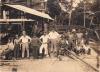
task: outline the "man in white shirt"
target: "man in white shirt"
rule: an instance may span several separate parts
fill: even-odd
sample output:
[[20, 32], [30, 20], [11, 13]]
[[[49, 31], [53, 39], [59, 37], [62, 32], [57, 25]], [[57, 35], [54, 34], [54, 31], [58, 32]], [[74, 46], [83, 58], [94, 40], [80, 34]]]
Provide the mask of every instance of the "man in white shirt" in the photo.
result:
[[31, 40], [31, 39], [28, 35], [27, 36], [25, 31], [24, 31], [21, 33], [24, 34], [20, 37], [19, 41], [21, 41], [22, 47], [22, 58], [24, 58], [25, 54], [25, 49], [27, 53], [27, 57], [29, 57], [29, 43]]
[[40, 37], [40, 41], [42, 44], [40, 47], [39, 53], [42, 54], [42, 51], [44, 48], [45, 52], [44, 54], [47, 56], [48, 54], [48, 43], [49, 37], [46, 33], [45, 31], [44, 34]]
[[79, 30], [80, 31], [76, 33], [77, 37], [77, 43], [80, 43], [82, 41], [83, 37], [83, 33]]
[[57, 52], [57, 45], [58, 41], [60, 38], [60, 34], [58, 33], [53, 29], [48, 35], [49, 35], [49, 38], [51, 42], [51, 52], [53, 52], [53, 53]]

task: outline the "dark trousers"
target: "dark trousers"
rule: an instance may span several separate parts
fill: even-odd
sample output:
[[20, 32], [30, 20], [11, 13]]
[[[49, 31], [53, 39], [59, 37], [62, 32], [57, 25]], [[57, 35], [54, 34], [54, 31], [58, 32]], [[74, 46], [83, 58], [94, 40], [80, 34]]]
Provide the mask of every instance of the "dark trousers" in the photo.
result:
[[81, 54], [85, 54], [85, 49], [83, 47], [80, 51]]
[[16, 44], [14, 50], [14, 57], [17, 58], [19, 57], [20, 53], [19, 54], [20, 50], [20, 45], [18, 44]]
[[91, 49], [88, 49], [88, 50], [87, 54], [90, 55], [91, 55]]
[[32, 54], [35, 59], [38, 59], [39, 53], [39, 47], [37, 46], [32, 46]]

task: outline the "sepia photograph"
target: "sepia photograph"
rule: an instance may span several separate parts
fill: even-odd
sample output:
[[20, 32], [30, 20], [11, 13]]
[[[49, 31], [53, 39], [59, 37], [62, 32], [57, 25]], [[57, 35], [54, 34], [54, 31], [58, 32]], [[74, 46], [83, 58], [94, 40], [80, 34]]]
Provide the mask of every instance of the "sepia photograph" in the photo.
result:
[[0, 0], [0, 72], [100, 72], [100, 0]]

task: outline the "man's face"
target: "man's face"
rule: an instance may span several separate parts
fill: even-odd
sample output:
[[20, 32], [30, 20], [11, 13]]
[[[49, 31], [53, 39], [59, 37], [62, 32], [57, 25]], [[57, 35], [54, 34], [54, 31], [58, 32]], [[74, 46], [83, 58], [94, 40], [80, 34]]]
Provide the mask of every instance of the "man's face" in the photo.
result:
[[18, 35], [16, 35], [16, 38], [18, 38]]
[[24, 31], [22, 32], [23, 36], [26, 36], [26, 32]]
[[53, 32], [55, 32], [54, 28], [52, 31]]
[[8, 42], [10, 43], [11, 41], [9, 38]]
[[33, 38], [37, 38], [36, 34], [35, 36], [34, 34]]
[[46, 35], [46, 32], [44, 32], [44, 35]]

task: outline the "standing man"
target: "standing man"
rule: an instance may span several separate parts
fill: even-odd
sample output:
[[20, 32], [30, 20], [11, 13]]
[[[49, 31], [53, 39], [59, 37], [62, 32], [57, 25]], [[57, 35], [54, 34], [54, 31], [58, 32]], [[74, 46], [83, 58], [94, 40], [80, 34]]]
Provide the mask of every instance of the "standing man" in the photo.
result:
[[14, 56], [17, 60], [18, 59], [20, 50], [19, 38], [17, 34], [16, 37], [14, 40]]
[[49, 34], [49, 38], [51, 42], [51, 53], [57, 53], [57, 45], [58, 41], [60, 38], [60, 34], [58, 33], [53, 29]]
[[31, 44], [32, 54], [35, 59], [38, 59], [39, 53], [39, 48], [40, 44], [39, 39], [36, 35], [33, 35], [31, 42]]
[[26, 57], [25, 56], [25, 49], [27, 53], [27, 58], [29, 58], [29, 44], [31, 40], [31, 38], [27, 35], [26, 34], [25, 30], [24, 32], [23, 30], [22, 35], [19, 40], [20, 42], [21, 40], [22, 48], [22, 58]]
[[88, 44], [89, 42], [89, 34], [87, 30], [84, 34], [85, 44]]
[[40, 37], [40, 41], [42, 44], [40, 47], [40, 48], [39, 52], [41, 56], [42, 54], [43, 48], [45, 50], [44, 54], [46, 55], [44, 56], [48, 56], [48, 43], [49, 37], [46, 33], [45, 31], [44, 34]]
[[71, 32], [68, 32], [67, 35], [69, 43], [69, 50], [73, 50], [75, 48], [76, 44], [76, 40], [77, 38], [76, 33], [76, 29], [72, 29]]

